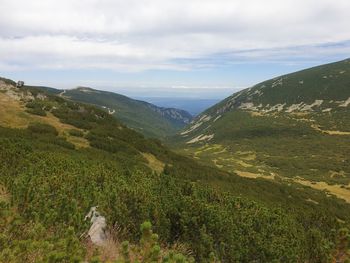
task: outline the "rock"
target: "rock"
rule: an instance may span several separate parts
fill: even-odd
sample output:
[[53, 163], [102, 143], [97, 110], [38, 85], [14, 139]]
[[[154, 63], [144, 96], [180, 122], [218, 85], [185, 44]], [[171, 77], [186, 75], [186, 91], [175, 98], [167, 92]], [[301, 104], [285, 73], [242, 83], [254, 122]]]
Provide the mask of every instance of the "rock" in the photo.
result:
[[97, 245], [98, 246], [103, 246], [107, 240], [107, 236], [105, 232], [106, 226], [106, 221], [105, 217], [101, 216], [99, 212], [97, 210], [97, 206], [93, 207], [91, 207], [89, 213], [85, 216], [85, 220], [89, 219], [92, 224], [88, 232], [88, 236], [89, 236], [93, 244]]

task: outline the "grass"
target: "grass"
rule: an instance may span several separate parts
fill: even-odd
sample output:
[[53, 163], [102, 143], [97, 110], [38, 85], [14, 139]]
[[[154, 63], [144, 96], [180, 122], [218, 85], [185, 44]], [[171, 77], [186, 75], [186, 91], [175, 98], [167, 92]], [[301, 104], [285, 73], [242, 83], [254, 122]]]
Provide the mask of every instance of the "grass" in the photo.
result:
[[8, 96], [4, 93], [0, 93], [0, 105], [1, 103], [0, 112], [0, 125], [2, 126], [14, 128], [23, 128], [27, 127], [30, 122], [34, 121], [35, 117], [25, 112], [25, 109], [24, 104], [19, 101], [15, 100]]
[[[194, 157], [200, 161], [214, 165], [219, 168], [231, 172], [236, 172], [242, 176], [251, 178], [265, 176], [270, 177], [272, 173], [278, 174], [280, 178], [303, 178], [304, 182], [320, 189], [326, 188], [347, 200], [348, 188], [350, 181], [350, 119], [350, 107], [343, 106], [350, 96], [350, 59], [328, 64], [277, 77], [266, 81], [245, 90], [236, 93], [202, 113], [192, 125], [185, 130], [191, 130], [186, 137], [177, 136], [173, 142], [180, 152]], [[189, 146], [185, 143], [200, 135], [210, 135], [215, 135], [212, 140], [205, 142], [197, 142]], [[295, 109], [304, 104], [313, 105], [312, 111], [306, 112], [301, 108], [294, 112], [287, 112], [293, 104]], [[286, 105], [282, 111], [265, 112], [261, 109], [270, 109], [277, 105]], [[249, 104], [250, 109], [244, 110], [240, 109], [243, 104]], [[204, 122], [202, 117], [208, 117], [208, 121]], [[200, 128], [191, 129], [200, 123]], [[318, 107], [313, 104], [318, 100]], [[245, 157], [239, 153], [247, 153]], [[185, 150], [179, 149], [185, 145]], [[221, 145], [219, 151], [217, 145]], [[320, 182], [320, 184], [310, 182]]]
[[[200, 143], [189, 145], [184, 144], [186, 150], [178, 149], [183, 153], [195, 157], [203, 162], [210, 163], [228, 171], [238, 170], [258, 173], [249, 169], [255, 166], [256, 170], [263, 170], [268, 173], [275, 172], [282, 176], [291, 178], [298, 176], [310, 181], [322, 181], [332, 184], [342, 184], [346, 185], [350, 183], [350, 164], [347, 157], [350, 153], [350, 136], [321, 133], [310, 126], [315, 124], [314, 119], [317, 118], [313, 115], [291, 116], [287, 114], [275, 114], [259, 116], [251, 116], [250, 112], [236, 111], [227, 113], [207, 129], [208, 134], [216, 134], [209, 144]], [[342, 177], [331, 176], [330, 171], [343, 172]], [[322, 130], [331, 130], [329, 126], [322, 126]], [[194, 134], [186, 138], [187, 141], [198, 134]]]
[[10, 196], [6, 189], [3, 185], [0, 184], [0, 202], [3, 202], [8, 203], [10, 200]]
[[156, 158], [153, 154], [147, 153], [142, 153], [142, 155], [148, 162], [148, 166], [157, 173], [162, 173], [164, 170], [165, 164]]
[[[198, 150], [195, 147], [187, 149], [186, 153], [197, 157], [201, 161], [205, 163], [211, 163], [219, 168], [236, 174], [242, 177], [254, 179], [261, 178], [270, 180], [274, 180], [277, 174], [279, 180], [283, 180], [286, 183], [292, 182], [304, 185], [318, 190], [325, 191], [338, 197], [350, 203], [350, 185], [342, 184], [329, 183], [322, 181], [308, 180], [299, 176], [295, 177], [287, 177], [278, 169], [264, 165], [256, 161], [256, 154], [251, 151], [242, 152], [241, 150], [234, 153], [230, 153], [221, 145], [216, 144], [212, 146], [210, 145], [201, 146]], [[336, 181], [337, 180], [349, 180], [344, 171], [328, 171], [326, 175]], [[318, 172], [317, 169], [316, 171], [312, 171], [312, 173]]]
[[274, 175], [264, 175], [250, 172], [244, 171], [235, 170], [234, 172], [238, 175], [242, 177], [251, 178], [255, 178], [253, 179], [259, 178], [270, 179], [274, 179]]
[[27, 112], [26, 111], [25, 103], [14, 99], [9, 96], [5, 93], [0, 93], [0, 104], [2, 105], [0, 108], [0, 126], [12, 128], [27, 128], [30, 123], [36, 123], [34, 122], [44, 123], [48, 124], [56, 128], [60, 136], [66, 138], [69, 142], [73, 143], [76, 147], [81, 148], [85, 148], [90, 146], [88, 140], [82, 137], [71, 136], [69, 133], [72, 129], [82, 132], [84, 131], [75, 127], [71, 125], [63, 123], [56, 117], [51, 113], [47, 111], [47, 116], [34, 115]]
[[[132, 99], [122, 95], [114, 93], [89, 89], [79, 89], [67, 90], [62, 93], [62, 97], [72, 100], [95, 105], [114, 116], [124, 124], [138, 131], [148, 137], [161, 138], [174, 134], [186, 124], [181, 121], [174, 119], [165, 113], [164, 109], [160, 108], [148, 103]], [[56, 94], [63, 91], [59, 90], [42, 88], [41, 89], [52, 94]], [[178, 110], [177, 113], [180, 114], [185, 118], [192, 118], [189, 114], [183, 111]], [[157, 110], [161, 111], [164, 115], [160, 114]]]
[[[214, 139], [206, 143], [199, 143], [185, 146], [185, 150], [178, 147], [178, 151], [186, 155], [194, 157], [201, 162], [215, 166], [220, 169], [235, 173], [242, 177], [273, 179], [275, 175], [287, 183], [293, 181], [320, 190], [325, 190], [349, 202], [350, 164], [348, 158], [350, 151], [350, 139], [344, 125], [342, 127], [333, 125], [332, 115], [328, 116], [328, 123], [326, 114], [265, 114], [252, 116], [249, 112], [233, 111], [227, 113], [210, 127], [206, 131], [215, 134]], [[346, 120], [346, 111], [336, 117], [342, 120]], [[187, 140], [198, 135], [193, 133]], [[340, 128], [345, 130], [336, 132]]]
[[319, 190], [329, 192], [329, 193], [334, 195], [341, 199], [345, 200], [346, 202], [350, 203], [350, 184], [346, 187], [343, 186], [345, 185], [339, 185], [337, 184], [331, 185], [324, 182], [314, 182], [308, 181], [302, 178], [294, 178], [293, 181], [294, 182]]
[[[98, 205], [110, 226], [119, 225], [129, 233], [126, 238], [136, 243], [139, 236], [138, 226], [145, 220], [150, 219], [166, 243], [181, 242], [190, 245], [200, 263], [213, 248], [225, 262], [249, 262], [259, 259], [265, 262], [296, 262], [316, 258], [313, 254], [315, 245], [307, 242], [315, 236], [309, 229], [316, 228], [318, 234], [326, 237], [316, 244], [326, 255], [330, 253], [320, 245], [333, 238], [330, 232], [339, 225], [334, 223], [335, 216], [348, 225], [350, 213], [347, 203], [334, 197], [328, 197], [323, 193], [302, 185], [280, 183], [279, 179], [271, 180], [244, 178], [199, 164], [190, 159], [174, 154], [156, 140], [147, 140], [141, 135], [121, 125], [105, 112], [88, 106], [62, 100], [51, 113], [48, 108], [46, 117], [28, 116], [37, 120], [41, 118], [48, 126], [37, 125], [35, 129], [16, 129], [0, 128], [1, 147], [0, 158], [3, 169], [1, 181], [11, 193], [11, 198], [27, 226], [4, 225], [5, 240], [14, 237], [13, 243], [21, 242], [19, 247], [9, 244], [8, 249], [12, 256], [27, 261], [24, 257], [42, 252], [42, 261], [46, 261], [47, 251], [55, 249], [58, 257], [63, 253], [57, 243], [62, 243], [55, 235], [59, 235], [67, 246], [62, 248], [70, 259], [73, 252], [83, 257], [83, 251], [77, 238], [88, 226], [82, 222], [86, 210], [93, 205]], [[232, 144], [217, 143], [213, 146], [205, 145], [200, 149], [192, 148], [200, 158], [214, 156], [219, 165], [225, 164], [245, 175], [268, 173], [262, 160], [261, 149], [251, 149], [238, 143], [252, 143], [259, 137], [257, 131], [251, 130], [248, 137], [234, 130], [241, 137]], [[61, 138], [71, 131], [70, 124], [82, 131], [91, 144], [91, 149], [73, 149]], [[111, 242], [110, 247], [102, 253], [112, 259], [118, 245]], [[29, 244], [35, 239], [40, 242], [37, 247], [22, 247], [22, 240]], [[152, 169], [160, 171], [164, 169], [164, 173], [157, 174], [146, 167], [146, 161]], [[12, 229], [18, 229], [21, 236], [13, 235]], [[51, 130], [58, 130], [55, 134], [41, 135]], [[48, 98], [53, 102], [60, 102], [59, 98]], [[23, 230], [33, 231], [33, 237]], [[6, 260], [8, 255], [0, 252]], [[246, 199], [256, 200], [249, 203]], [[290, 257], [281, 259], [281, 255]], [[39, 225], [33, 227], [32, 222]]]

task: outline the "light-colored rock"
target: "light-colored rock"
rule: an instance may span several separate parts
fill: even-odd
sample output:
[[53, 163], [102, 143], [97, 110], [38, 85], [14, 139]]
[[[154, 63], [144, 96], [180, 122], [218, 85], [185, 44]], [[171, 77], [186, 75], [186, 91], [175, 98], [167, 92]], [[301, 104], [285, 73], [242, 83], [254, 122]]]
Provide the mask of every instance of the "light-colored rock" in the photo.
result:
[[36, 98], [40, 100], [45, 100], [46, 98], [46, 96], [44, 94], [40, 93], [38, 94], [37, 94]]
[[278, 104], [274, 105], [269, 108], [268, 108], [263, 111], [267, 113], [270, 112], [277, 111], [279, 112], [283, 110], [286, 104], [286, 103], [282, 104]]
[[283, 78], [280, 78], [276, 80], [272, 83], [271, 87], [273, 88], [277, 86], [282, 86], [283, 84]]
[[222, 115], [220, 115], [216, 117], [213, 121], [214, 122], [215, 122], [220, 118], [221, 118]]
[[180, 133], [181, 135], [185, 135], [195, 130], [203, 124], [203, 122], [199, 121], [199, 122], [193, 124], [195, 125], [192, 125], [189, 129], [185, 131]]
[[194, 138], [187, 142], [187, 144], [190, 144], [195, 143], [201, 141], [210, 141], [212, 138], [213, 140], [214, 134], [208, 135], [204, 135], [202, 134]]
[[244, 102], [246, 103], [241, 103], [241, 105], [237, 108], [242, 109], [243, 109], [247, 110], [252, 109], [254, 108], [254, 104], [251, 102]]
[[315, 100], [312, 104], [308, 105], [309, 104], [304, 104], [302, 108], [301, 107], [300, 111], [310, 111], [314, 110], [311, 108], [315, 107], [319, 107], [323, 102], [323, 100]]
[[108, 113], [111, 115], [115, 113], [115, 110], [113, 109], [109, 109], [108, 107]]
[[106, 226], [107, 226], [105, 217], [101, 216], [99, 212], [97, 210], [98, 206], [92, 207], [91, 206], [89, 213], [85, 216], [85, 220], [91, 219], [89, 220], [92, 224], [88, 232], [88, 236], [89, 236], [93, 244], [97, 245], [98, 246], [103, 246], [107, 240], [107, 236], [105, 232]]
[[350, 103], [350, 96], [348, 99], [338, 106], [341, 107], [347, 107]]

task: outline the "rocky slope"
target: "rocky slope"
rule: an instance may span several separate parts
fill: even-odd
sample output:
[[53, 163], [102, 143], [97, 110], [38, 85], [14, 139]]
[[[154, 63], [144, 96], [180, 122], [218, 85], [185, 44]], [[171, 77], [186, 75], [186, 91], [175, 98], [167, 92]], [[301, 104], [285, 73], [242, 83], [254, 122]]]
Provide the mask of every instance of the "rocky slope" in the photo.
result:
[[[254, 86], [236, 93], [210, 108], [198, 116], [186, 130], [181, 133], [184, 137], [203, 131], [208, 128], [210, 124], [215, 122], [222, 117], [225, 113], [235, 110], [240, 110], [249, 112], [252, 114], [263, 114], [286, 113], [296, 114], [300, 113], [304, 114], [311, 113], [331, 113], [347, 111], [350, 104], [350, 59], [320, 66], [281, 76], [265, 81]], [[206, 136], [198, 139], [207, 140], [211, 139], [214, 135]]]

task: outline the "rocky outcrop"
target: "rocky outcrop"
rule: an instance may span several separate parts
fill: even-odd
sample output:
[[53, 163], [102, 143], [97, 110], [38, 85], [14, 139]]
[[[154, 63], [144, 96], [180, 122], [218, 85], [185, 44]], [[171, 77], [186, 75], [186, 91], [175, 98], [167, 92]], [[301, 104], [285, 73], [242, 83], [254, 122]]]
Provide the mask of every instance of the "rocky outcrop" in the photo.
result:
[[170, 108], [158, 107], [154, 105], [150, 104], [148, 104], [148, 107], [153, 111], [159, 114], [165, 118], [172, 122], [176, 122], [181, 123], [185, 125], [190, 123], [191, 122], [193, 118], [191, 114], [184, 110], [182, 110], [174, 108]]
[[105, 217], [100, 215], [100, 214], [97, 210], [97, 206], [93, 207], [91, 207], [89, 213], [85, 216], [85, 220], [91, 219], [89, 220], [92, 224], [89, 229], [87, 234], [90, 238], [93, 244], [97, 245], [98, 246], [103, 246], [107, 240], [107, 236], [105, 231], [107, 226]]

